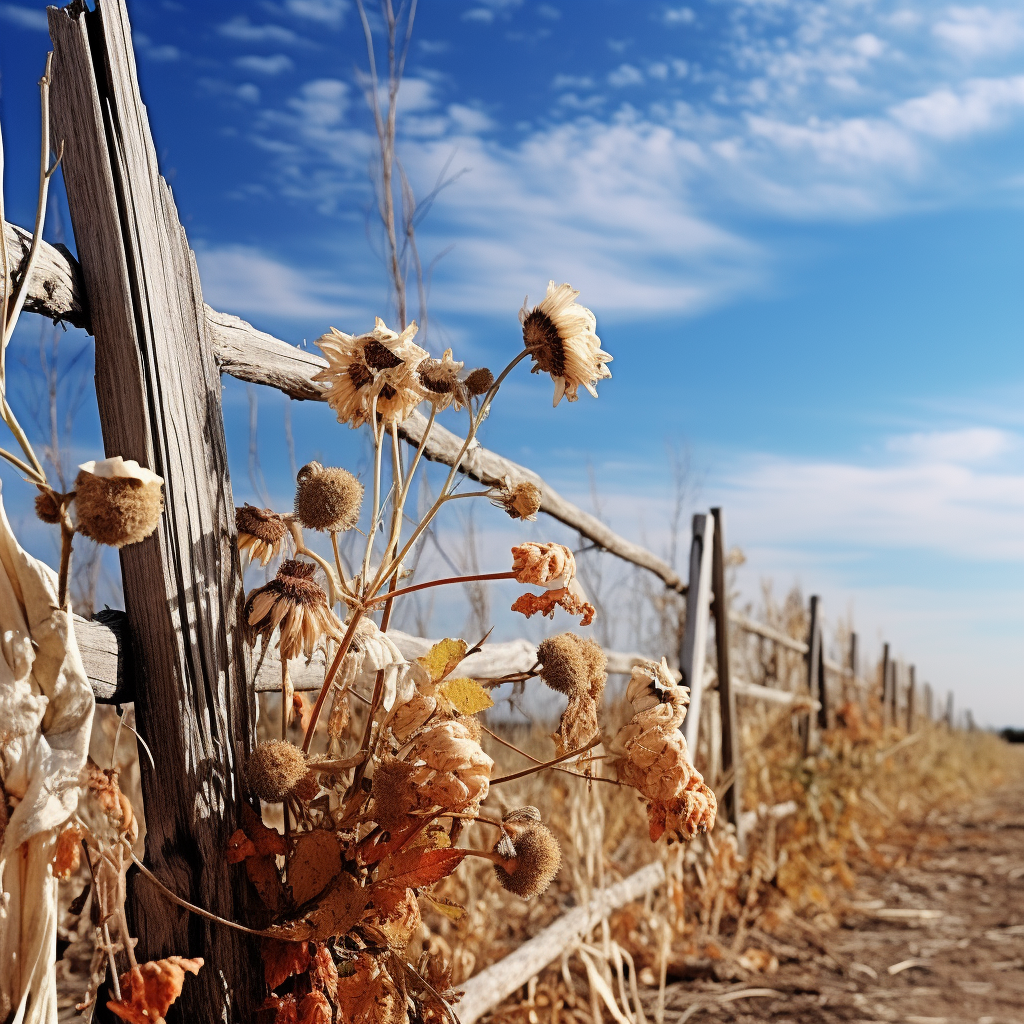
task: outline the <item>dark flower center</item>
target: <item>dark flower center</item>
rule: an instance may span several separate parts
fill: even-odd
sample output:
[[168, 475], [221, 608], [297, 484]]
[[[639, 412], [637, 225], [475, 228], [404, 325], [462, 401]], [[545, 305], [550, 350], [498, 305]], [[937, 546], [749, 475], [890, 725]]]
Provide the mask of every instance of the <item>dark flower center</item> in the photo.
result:
[[536, 364], [536, 369], [558, 376], [564, 376], [565, 366], [565, 356], [563, 342], [554, 323], [548, 315], [539, 309], [534, 309], [527, 316], [523, 324], [523, 336], [526, 347], [530, 349]]
[[355, 362], [348, 368], [348, 373], [353, 384], [357, 390], [361, 389], [373, 381], [373, 375], [369, 369], [363, 364], [359, 362]]
[[363, 357], [367, 365], [374, 370], [381, 370], [392, 369], [403, 364], [403, 360], [398, 357], [389, 349], [379, 341], [371, 338], [363, 347]]

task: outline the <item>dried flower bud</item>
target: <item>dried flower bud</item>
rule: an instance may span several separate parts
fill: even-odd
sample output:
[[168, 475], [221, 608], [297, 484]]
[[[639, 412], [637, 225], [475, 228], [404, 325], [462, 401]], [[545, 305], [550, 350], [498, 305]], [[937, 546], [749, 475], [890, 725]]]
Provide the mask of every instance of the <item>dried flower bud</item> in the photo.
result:
[[495, 863], [494, 868], [497, 879], [504, 889], [526, 900], [545, 892], [559, 869], [561, 861], [560, 848], [552, 832], [536, 818], [536, 808], [519, 808], [503, 818], [504, 833], [493, 851], [506, 858], [504, 863]]
[[35, 497], [35, 511], [38, 518], [45, 523], [58, 526], [62, 520], [60, 502], [69, 498], [69, 495], [64, 495], [48, 490], [42, 491]]
[[428, 358], [421, 360], [418, 369], [419, 380], [428, 398], [438, 410], [443, 409], [452, 403], [457, 410], [468, 402], [469, 394], [464, 384], [458, 376], [464, 364], [453, 359], [452, 350], [447, 349], [440, 360]]
[[298, 471], [297, 479], [298, 483], [295, 500], [295, 511], [300, 523], [305, 527], [319, 531], [344, 532], [355, 526], [359, 519], [364, 489], [355, 477], [344, 468], [324, 467], [319, 462], [311, 462]]
[[155, 530], [163, 510], [163, 478], [132, 460], [124, 460], [120, 456], [104, 460], [87, 462], [81, 465], [75, 482], [78, 529], [86, 536], [101, 544], [119, 547], [143, 540]]
[[512, 569], [519, 583], [543, 586], [551, 590], [565, 588], [574, 579], [576, 572], [575, 560], [571, 551], [563, 545], [551, 542], [547, 543], [528, 542], [511, 548], [513, 559]]
[[511, 518], [532, 521], [536, 521], [536, 514], [541, 507], [542, 497], [540, 489], [530, 481], [523, 481], [513, 487], [510, 478], [506, 477], [503, 482], [502, 486], [492, 500], [493, 504], [502, 507]]
[[245, 777], [250, 793], [268, 803], [280, 802], [293, 793], [307, 776], [308, 766], [305, 754], [297, 747], [285, 741], [273, 740], [259, 743], [249, 757], [245, 767]]
[[597, 701], [602, 695], [607, 677], [606, 671], [607, 659], [599, 644], [594, 640], [581, 638], [570, 632], [544, 639], [538, 647], [537, 656], [541, 664], [540, 678], [552, 689], [571, 697], [577, 693], [586, 694]]
[[464, 383], [470, 396], [475, 397], [482, 395], [489, 391], [494, 382], [494, 377], [491, 371], [485, 367], [474, 370], [466, 377]]
[[288, 531], [287, 524], [281, 515], [269, 509], [261, 509], [247, 503], [242, 507], [235, 509], [235, 517], [239, 554], [248, 554], [250, 561], [259, 561], [263, 567], [279, 553]]

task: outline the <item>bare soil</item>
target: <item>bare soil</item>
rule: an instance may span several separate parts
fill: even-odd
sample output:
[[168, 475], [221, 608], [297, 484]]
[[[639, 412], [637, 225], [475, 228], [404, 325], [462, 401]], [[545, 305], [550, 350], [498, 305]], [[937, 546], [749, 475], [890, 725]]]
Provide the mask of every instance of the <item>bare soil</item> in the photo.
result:
[[[770, 934], [754, 929], [746, 945], [763, 949], [777, 957], [779, 968], [761, 974], [730, 967], [729, 958], [709, 965], [702, 979], [700, 964], [690, 964], [691, 977], [671, 982], [666, 991], [665, 1022], [673, 1024], [710, 1015], [723, 1022], [809, 1022], [897, 1021], [912, 1024], [1024, 1024], [1024, 788], [1018, 785], [997, 791], [951, 814], [939, 816], [915, 829], [893, 829], [892, 845], [879, 851], [893, 857], [895, 866], [882, 870], [863, 868], [847, 901], [833, 909], [840, 924], [823, 930], [792, 919]], [[646, 1003], [652, 1018], [656, 1002]]]

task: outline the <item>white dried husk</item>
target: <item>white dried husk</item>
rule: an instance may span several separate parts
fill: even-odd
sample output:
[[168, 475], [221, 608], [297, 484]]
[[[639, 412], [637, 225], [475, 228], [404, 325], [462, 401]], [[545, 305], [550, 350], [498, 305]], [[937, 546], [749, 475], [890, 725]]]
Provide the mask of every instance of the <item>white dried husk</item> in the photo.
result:
[[3, 831], [0, 847], [0, 1018], [15, 1024], [56, 1024], [57, 1012], [55, 946], [57, 922], [57, 882], [51, 866], [58, 831], [77, 808], [81, 770], [85, 766], [95, 700], [77, 647], [70, 608], [59, 608], [56, 573], [22, 549], [12, 531], [0, 497], [0, 775], [6, 806], [13, 809]]

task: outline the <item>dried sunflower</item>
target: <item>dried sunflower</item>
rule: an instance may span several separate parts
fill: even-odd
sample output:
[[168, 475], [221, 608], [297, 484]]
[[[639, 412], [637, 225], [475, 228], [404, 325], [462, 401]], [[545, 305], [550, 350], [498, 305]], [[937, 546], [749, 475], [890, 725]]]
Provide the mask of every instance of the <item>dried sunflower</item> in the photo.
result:
[[453, 360], [451, 349], [447, 349], [440, 360], [426, 358], [419, 364], [418, 371], [419, 379], [427, 398], [438, 412], [452, 405], [457, 411], [469, 403], [470, 393], [466, 385], [458, 376], [465, 363]]
[[415, 371], [428, 352], [411, 342], [419, 328], [413, 321], [400, 335], [388, 329], [381, 318], [377, 318], [374, 329], [363, 335], [351, 336], [332, 328], [315, 342], [324, 353], [329, 365], [314, 375], [313, 380], [327, 382], [326, 399], [340, 421], [357, 428], [370, 420], [375, 395], [377, 416], [385, 426], [402, 422], [426, 396]]
[[341, 623], [329, 606], [325, 592], [313, 578], [317, 568], [314, 564], [291, 559], [283, 561], [274, 580], [250, 593], [243, 610], [243, 619], [252, 645], [260, 636], [265, 647], [275, 629], [280, 628], [279, 649], [283, 661], [303, 655], [310, 658], [317, 643], [326, 636], [338, 639], [342, 636]]
[[525, 302], [520, 312], [524, 343], [531, 353], [534, 361], [532, 372], [548, 372], [555, 384], [553, 406], [558, 405], [564, 394], [571, 403], [578, 398], [578, 388], [581, 384], [596, 398], [595, 383], [612, 376], [606, 365], [613, 357], [600, 348], [600, 340], [596, 333], [596, 319], [592, 311], [574, 302], [580, 293], [567, 284], [557, 286], [550, 280], [544, 300], [532, 309], [528, 309]]
[[288, 532], [287, 525], [281, 515], [269, 509], [261, 509], [247, 503], [242, 507], [235, 509], [235, 517], [238, 549], [241, 555], [248, 555], [251, 562], [259, 561], [261, 566], [266, 566], [272, 558], [279, 554]]

